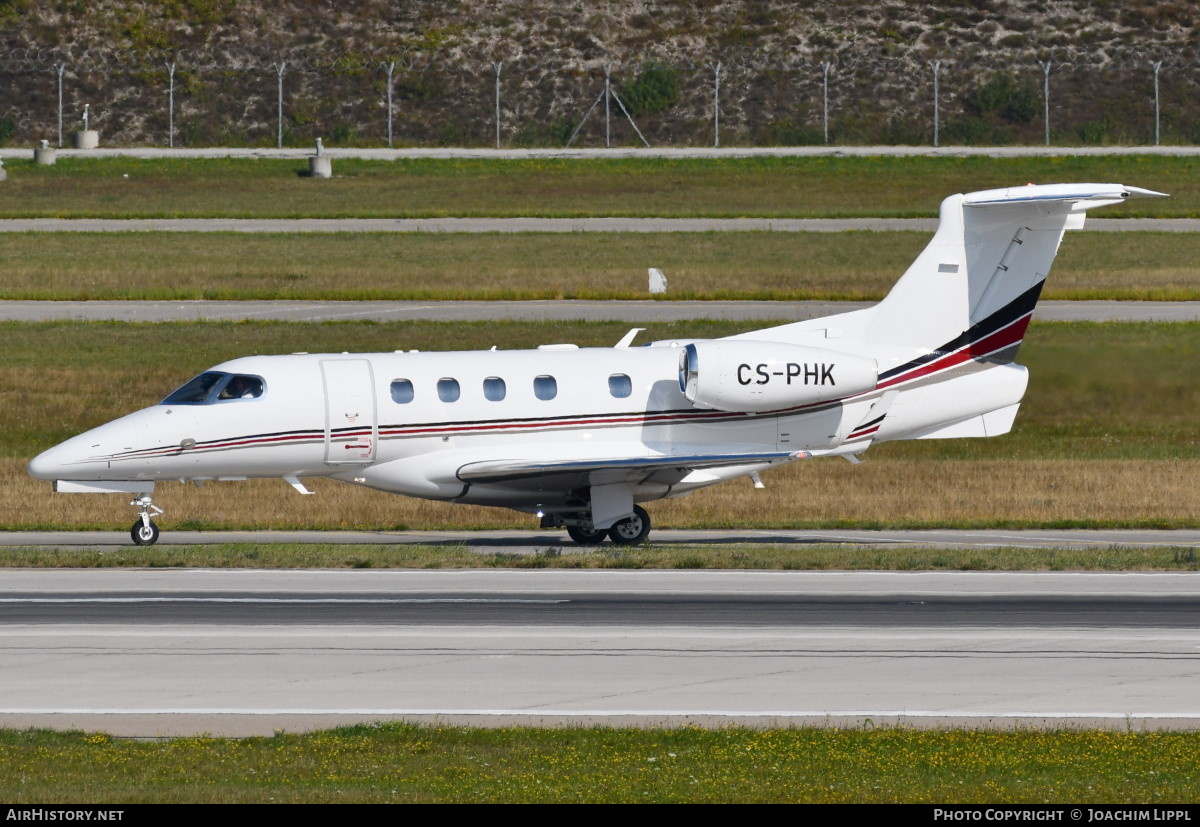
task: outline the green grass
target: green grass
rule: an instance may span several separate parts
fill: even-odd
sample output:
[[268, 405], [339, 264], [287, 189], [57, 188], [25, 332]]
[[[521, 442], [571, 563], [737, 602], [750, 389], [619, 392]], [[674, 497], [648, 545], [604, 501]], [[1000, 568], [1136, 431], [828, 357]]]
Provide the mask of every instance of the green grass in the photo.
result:
[[1169, 192], [1171, 199], [1140, 200], [1105, 211], [1105, 216], [1200, 216], [1200, 157], [1113, 156], [1105, 157], [995, 158], [978, 157], [646, 159], [556, 160], [429, 159], [388, 161], [335, 159], [333, 180], [303, 178], [304, 161], [248, 159], [188, 159], [66, 158], [47, 168], [26, 160], [11, 160], [0, 200], [1, 217], [353, 217], [520, 216], [812, 217], [935, 216], [941, 199], [952, 193], [1035, 182], [1115, 182]]
[[621, 548], [606, 545], [591, 549], [551, 546], [566, 536], [560, 531], [546, 533], [547, 546], [533, 553], [473, 552], [464, 544], [353, 544], [241, 543], [101, 549], [81, 547], [0, 547], [0, 568], [172, 568], [335, 569], [478, 569], [482, 568], [784, 570], [811, 571], [1200, 571], [1200, 552], [1185, 546], [1038, 549], [1026, 547], [954, 548], [844, 543], [743, 543], [650, 545]]
[[239, 739], [179, 738], [151, 742], [121, 740], [99, 733], [0, 730], [0, 798], [10, 804], [257, 803], [395, 802], [400, 803], [871, 803], [894, 802], [951, 804], [1060, 802], [1170, 804], [1194, 801], [1200, 793], [1200, 733], [1046, 730], [921, 730], [902, 728], [699, 729], [525, 728], [479, 729], [394, 723], [363, 725], [313, 733]]
[[[647, 299], [646, 267], [655, 265], [669, 274], [671, 299], [832, 300], [876, 300], [883, 297], [929, 240], [928, 232], [853, 232], [842, 233], [802, 232], [429, 234], [361, 233], [314, 234], [176, 233], [21, 233], [0, 236], [5, 263], [0, 299], [51, 300], [277, 300]], [[1065, 239], [1044, 293], [1046, 299], [1200, 300], [1200, 233], [1072, 233]]]

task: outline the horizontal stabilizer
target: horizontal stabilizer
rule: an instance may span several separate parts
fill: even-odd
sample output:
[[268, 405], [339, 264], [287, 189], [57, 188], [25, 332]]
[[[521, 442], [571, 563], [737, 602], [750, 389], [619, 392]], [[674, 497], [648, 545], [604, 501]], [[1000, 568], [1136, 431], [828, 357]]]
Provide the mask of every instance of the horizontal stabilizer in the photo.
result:
[[1129, 198], [1140, 197], [1167, 197], [1167, 194], [1147, 189], [1116, 184], [1059, 184], [1055, 185], [1030, 185], [974, 192], [963, 196], [963, 205], [971, 207], [1000, 207], [1008, 205], [1028, 204], [1035, 203], [1048, 206], [1058, 204], [1066, 205], [1070, 211], [1080, 211], [1122, 202]]

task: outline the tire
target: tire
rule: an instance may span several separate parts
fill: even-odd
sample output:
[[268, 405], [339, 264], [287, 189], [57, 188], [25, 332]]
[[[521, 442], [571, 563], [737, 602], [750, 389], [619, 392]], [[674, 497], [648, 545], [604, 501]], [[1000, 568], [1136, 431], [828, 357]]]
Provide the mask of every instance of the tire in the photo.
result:
[[648, 513], [639, 506], [634, 506], [635, 514], [617, 522], [609, 530], [609, 536], [615, 544], [625, 546], [641, 544], [645, 541], [650, 531], [651, 525]]
[[604, 530], [586, 529], [576, 526], [567, 526], [567, 532], [570, 537], [576, 544], [586, 546], [597, 545], [603, 542], [608, 533]]
[[142, 521], [139, 520], [133, 524], [130, 532], [132, 540], [136, 545], [143, 546], [153, 545], [158, 539], [160, 535], [159, 529], [153, 521], [149, 521], [148, 525], [144, 525]]

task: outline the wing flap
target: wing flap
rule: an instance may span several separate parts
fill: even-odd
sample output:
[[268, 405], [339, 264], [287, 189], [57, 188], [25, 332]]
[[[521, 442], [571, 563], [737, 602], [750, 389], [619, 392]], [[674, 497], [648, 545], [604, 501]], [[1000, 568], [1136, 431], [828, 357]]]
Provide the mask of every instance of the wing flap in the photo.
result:
[[573, 475], [602, 475], [607, 483], [614, 478], [631, 478], [663, 472], [677, 471], [685, 474], [698, 469], [761, 463], [766, 464], [784, 463], [803, 456], [804, 452], [755, 452], [751, 453], [672, 455], [549, 461], [544, 460], [514, 459], [483, 460], [465, 464], [458, 469], [457, 478], [465, 483], [496, 483], [550, 476]]

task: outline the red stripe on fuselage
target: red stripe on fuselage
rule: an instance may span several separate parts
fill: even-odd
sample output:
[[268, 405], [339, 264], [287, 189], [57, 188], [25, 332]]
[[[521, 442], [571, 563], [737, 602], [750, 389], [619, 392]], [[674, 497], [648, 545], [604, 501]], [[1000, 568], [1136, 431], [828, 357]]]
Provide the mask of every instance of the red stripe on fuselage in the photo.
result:
[[1005, 349], [1021, 342], [1032, 314], [1027, 314], [1009, 325], [981, 339], [936, 360], [884, 381], [878, 385], [878, 389], [885, 389], [939, 372], [976, 359], [980, 359], [992, 353]]

